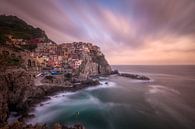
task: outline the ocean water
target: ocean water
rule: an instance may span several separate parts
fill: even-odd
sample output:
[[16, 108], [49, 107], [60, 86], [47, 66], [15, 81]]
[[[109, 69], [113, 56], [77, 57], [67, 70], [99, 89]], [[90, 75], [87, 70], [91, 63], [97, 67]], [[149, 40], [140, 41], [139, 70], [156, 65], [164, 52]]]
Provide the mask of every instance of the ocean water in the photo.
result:
[[[38, 104], [32, 112], [36, 116], [26, 122], [31, 123], [45, 123], [51, 126], [56, 122], [69, 125], [76, 123], [81, 123], [88, 129], [195, 129], [195, 66], [113, 66], [113, 69], [117, 69], [122, 72], [145, 75], [151, 78], [151, 81], [145, 81], [133, 80], [126, 78], [113, 75], [106, 78], [101, 78], [101, 85], [97, 87], [92, 87], [75, 92], [63, 92], [51, 97], [51, 99]], [[108, 81], [108, 84], [104, 83]]]

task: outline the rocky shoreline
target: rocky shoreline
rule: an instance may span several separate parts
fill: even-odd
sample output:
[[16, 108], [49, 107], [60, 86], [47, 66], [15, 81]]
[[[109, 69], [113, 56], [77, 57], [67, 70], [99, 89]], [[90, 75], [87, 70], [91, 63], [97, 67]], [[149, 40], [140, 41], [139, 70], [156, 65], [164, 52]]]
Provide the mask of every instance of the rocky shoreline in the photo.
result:
[[150, 80], [150, 78], [142, 75], [133, 74], [125, 73], [119, 73], [118, 75], [122, 77], [126, 77], [131, 79], [142, 80]]
[[25, 122], [16, 121], [14, 124], [8, 125], [8, 124], [2, 127], [0, 127], [0, 129], [85, 129], [85, 128], [84, 126], [80, 124], [76, 124], [72, 126], [68, 126], [57, 123], [51, 128], [47, 127], [47, 125], [43, 124], [45, 125], [38, 124], [34, 125], [30, 124], [23, 123]]
[[[79, 81], [66, 81], [63, 85], [59, 85], [59, 83], [55, 83], [49, 84], [50, 83], [45, 83], [42, 85], [35, 85], [33, 81], [36, 78], [30, 74], [29, 73], [29, 72], [23, 69], [13, 69], [0, 74], [0, 125], [1, 129], [46, 129], [48, 128], [44, 125], [25, 125], [24, 120], [28, 118], [34, 116], [28, 114], [29, 110], [31, 110], [35, 104], [39, 103], [44, 100], [49, 99], [48, 96], [49, 96], [62, 91], [73, 92], [84, 88], [93, 86], [97, 86], [100, 84], [98, 80], [93, 78], [96, 78], [101, 75], [94, 76], [90, 79]], [[127, 77], [131, 79], [147, 80], [151, 80], [148, 77], [139, 75], [132, 74], [120, 73], [116, 70], [109, 74], [107, 74], [103, 76], [115, 75], [123, 77]], [[15, 123], [11, 125], [8, 125], [7, 119], [8, 119], [10, 112], [16, 112], [22, 116]], [[71, 129], [81, 129], [85, 128], [81, 125], [79, 126], [71, 127]], [[60, 125], [59, 128], [54, 128], [57, 129], [69, 129], [68, 127]], [[57, 81], [53, 78], [55, 81], [52, 80], [51, 82], [60, 82], [58, 81]], [[46, 80], [44, 80], [44, 82], [49, 82]], [[14, 127], [16, 126], [17, 128]]]
[[117, 75], [123, 77], [129, 78], [130, 79], [143, 80], [150, 80], [150, 78], [146, 76], [142, 75], [135, 74], [125, 73], [121, 73], [117, 70], [113, 70], [111, 73], [111, 75]]
[[[49, 39], [43, 30], [39, 29], [27, 24], [26, 22], [14, 16], [7, 16], [3, 15], [0, 16], [3, 23], [1, 27], [7, 29], [1, 29], [10, 31], [3, 31], [0, 47], [0, 121], [0, 128], [5, 129], [47, 129], [47, 126], [37, 125], [33, 126], [31, 125], [27, 125], [23, 122], [23, 118], [28, 117], [28, 111], [37, 103], [45, 99], [48, 99], [48, 96], [61, 91], [69, 91], [73, 92], [90, 86], [96, 86], [100, 84], [96, 78], [116, 74], [119, 76], [142, 80], [149, 80], [149, 78], [143, 76], [119, 73], [116, 69], [114, 72], [99, 47], [90, 43], [79, 42], [67, 43], [61, 43], [57, 44]], [[17, 122], [12, 125], [8, 125], [7, 119], [12, 111], [22, 115], [18, 122]], [[76, 125], [70, 128], [58, 124], [54, 129], [83, 129], [84, 127], [80, 125]], [[35, 82], [36, 78], [39, 74], [45, 77]], [[19, 26], [14, 29], [10, 26]], [[29, 35], [27, 37], [23, 35]]]
[[[52, 85], [45, 85], [35, 86], [33, 82], [34, 77], [27, 72], [26, 70], [22, 69], [13, 69], [0, 74], [0, 128], [3, 129], [29, 129], [27, 128], [35, 129], [33, 128], [39, 129], [46, 128], [40, 125], [34, 126], [30, 125], [26, 125], [23, 120], [25, 119], [23, 118], [32, 117], [28, 113], [29, 110], [32, 109], [33, 105], [34, 105], [46, 99], [48, 99], [48, 96], [56, 93], [62, 91], [69, 91], [73, 92], [90, 86], [96, 86], [100, 84], [98, 80], [90, 79], [89, 79], [75, 83], [70, 83], [70, 82], [64, 85], [60, 85], [56, 84]], [[16, 112], [22, 116], [18, 119], [20, 121], [18, 122], [17, 122], [12, 125], [8, 125], [7, 119], [8, 119], [10, 112]], [[70, 129], [83, 129], [83, 126], [80, 125]], [[61, 129], [69, 129], [69, 128], [65, 126], [60, 126], [64, 128], [58, 128]], [[19, 126], [17, 128], [13, 127], [15, 125]]]

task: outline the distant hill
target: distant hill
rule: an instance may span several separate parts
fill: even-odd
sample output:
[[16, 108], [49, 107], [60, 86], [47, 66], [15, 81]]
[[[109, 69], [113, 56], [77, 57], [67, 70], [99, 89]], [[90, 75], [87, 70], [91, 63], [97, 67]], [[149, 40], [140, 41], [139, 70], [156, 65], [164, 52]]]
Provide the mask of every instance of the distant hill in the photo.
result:
[[[3, 68], [5, 68], [2, 66], [17, 66], [21, 65], [23, 61], [22, 60], [21, 58], [9, 56], [3, 56], [2, 51], [7, 51], [7, 50], [16, 52], [18, 53], [26, 51], [32, 51], [36, 49], [37, 47], [37, 43], [39, 43], [39, 40], [36, 39], [41, 39], [41, 41], [46, 43], [51, 42], [55, 43], [54, 42], [50, 40], [47, 36], [44, 31], [39, 28], [36, 28], [28, 24], [24, 21], [15, 16], [12, 16], [0, 15], [0, 47], [1, 51], [0, 56], [0, 67]], [[25, 44], [14, 44], [13, 41], [11, 39], [17, 40], [23, 42], [24, 40]], [[10, 35], [12, 38], [10, 39]]]
[[7, 35], [12, 35], [14, 38], [19, 39], [23, 39], [28, 40], [36, 38], [44, 38], [45, 40], [45, 42], [47, 42], [51, 41], [47, 36], [44, 31], [39, 28], [35, 28], [32, 26], [28, 24], [24, 21], [15, 16], [12, 16], [0, 15], [0, 43], [4, 43], [8, 38], [7, 39]]

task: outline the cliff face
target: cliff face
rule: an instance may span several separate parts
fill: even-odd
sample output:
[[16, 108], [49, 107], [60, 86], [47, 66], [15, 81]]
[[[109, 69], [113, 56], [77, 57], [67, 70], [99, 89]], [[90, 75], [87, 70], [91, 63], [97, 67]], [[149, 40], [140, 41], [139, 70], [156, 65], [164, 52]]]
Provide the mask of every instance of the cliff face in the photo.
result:
[[9, 116], [10, 111], [14, 111], [23, 114], [25, 114], [29, 107], [31, 105], [35, 102], [38, 101], [45, 96], [53, 92], [62, 90], [66, 87], [62, 86], [35, 86], [33, 81], [34, 77], [29, 73], [23, 69], [12, 69], [5, 71], [6, 72], [0, 74], [0, 127], [6, 123]]
[[7, 99], [8, 101], [7, 91], [8, 93], [7, 87], [2, 87], [4, 86], [0, 85], [0, 127], [5, 123], [8, 117], [8, 112], [9, 114]]
[[[44, 31], [39, 28], [34, 28], [33, 26], [29, 25], [24, 21], [20, 19], [15, 16], [10, 16], [0, 15], [0, 47], [8, 48], [13, 51], [16, 53], [10, 52], [10, 54], [4, 55], [10, 50], [3, 50], [5, 49], [0, 50], [0, 65], [8, 66], [7, 64], [11, 66], [20, 65], [27, 67], [32, 67], [32, 63], [34, 67], [40, 66], [40, 69], [47, 66], [52, 67], [59, 67], [63, 68], [64, 64], [68, 64], [76, 73], [80, 77], [85, 79], [90, 76], [95, 75], [104, 74], [108, 74], [111, 72], [111, 68], [105, 58], [99, 47], [90, 43], [79, 42], [67, 43], [58, 45], [52, 42], [47, 36]], [[23, 53], [29, 56], [22, 56], [17, 53]], [[16, 48], [17, 52], [15, 52]]]
[[14, 111], [15, 110], [20, 111], [25, 110], [27, 99], [31, 94], [30, 93], [33, 83], [31, 77], [28, 73], [23, 70], [17, 69], [19, 70], [12, 70], [8, 71], [5, 73], [1, 73], [0, 78], [0, 124], [5, 123], [8, 117], [9, 113], [10, 110]]
[[[99, 75], [103, 75], [110, 74], [111, 72], [111, 68], [109, 64], [108, 64], [106, 60], [103, 56], [101, 57], [96, 56], [92, 57], [93, 56], [88, 56], [87, 55], [86, 60], [84, 60], [83, 64], [80, 64], [84, 66], [81, 66], [81, 69], [80, 76], [86, 78], [90, 76]], [[98, 60], [96, 59], [101, 58], [101, 60]]]
[[[45, 32], [38, 28], [35, 28], [29, 25], [22, 20], [14, 16], [0, 16], [0, 46], [1, 48], [5, 47], [7, 49], [0, 49], [0, 68], [5, 70], [3, 73], [1, 69], [0, 78], [0, 128], [6, 123], [10, 113], [10, 111], [15, 111], [21, 113], [26, 112], [30, 105], [41, 98], [55, 91], [63, 90], [68, 88], [65, 86], [35, 86], [33, 82], [34, 78], [29, 72], [21, 68], [20, 64], [24, 61], [23, 57], [30, 59], [33, 58], [34, 60], [41, 56], [45, 54], [44, 58], [53, 59], [58, 59], [56, 60], [51, 60], [51, 62], [57, 62], [61, 65], [60, 68], [64, 67], [65, 62], [63, 62], [66, 58], [66, 62], [70, 65], [78, 77], [84, 80], [91, 76], [98, 75], [105, 75], [111, 73], [111, 68], [100, 49], [96, 46], [89, 43], [78, 43], [68, 44], [69, 47], [64, 47], [67, 49], [55, 49], [61, 47], [54, 43], [49, 46], [47, 42], [53, 42], [47, 38]], [[43, 46], [46, 42], [48, 48], [48, 52], [40, 52], [34, 51], [41, 45], [37, 43], [41, 43]], [[23, 56], [20, 55], [21, 51], [25, 55], [38, 55], [37, 57]], [[82, 85], [92, 85], [92, 82], [86, 82]], [[33, 67], [29, 62], [24, 65], [30, 65], [27, 67]], [[74, 87], [69, 89], [70, 90], [74, 90]], [[11, 65], [10, 69], [6, 68]], [[15, 51], [11, 52], [12, 48]], [[54, 52], [51, 55], [50, 51]], [[45, 46], [41, 48], [45, 49]], [[70, 48], [72, 50], [69, 52]], [[78, 89], [81, 87], [76, 87]]]
[[79, 68], [80, 72], [79, 74], [80, 78], [84, 78], [85, 79], [89, 77], [89, 76], [100, 75], [107, 75], [111, 73], [111, 67], [108, 63], [103, 54], [100, 50], [96, 51], [91, 51], [88, 53], [83, 55], [83, 59], [82, 59], [83, 61]]

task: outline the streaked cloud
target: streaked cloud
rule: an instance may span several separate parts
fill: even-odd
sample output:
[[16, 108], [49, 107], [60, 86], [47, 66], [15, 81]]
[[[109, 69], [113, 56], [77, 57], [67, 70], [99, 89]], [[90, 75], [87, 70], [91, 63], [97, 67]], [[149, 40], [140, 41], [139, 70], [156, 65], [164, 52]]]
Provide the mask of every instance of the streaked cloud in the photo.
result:
[[100, 46], [111, 64], [195, 64], [195, 60], [193, 58], [195, 55], [195, 14], [194, 16], [195, 8], [195, 0], [125, 0], [121, 1], [115, 0], [99, 0], [95, 1], [85, 0], [43, 0], [39, 1], [21, 0], [0, 0], [0, 14], [9, 14], [18, 16], [34, 26], [39, 27], [46, 31], [46, 32], [50, 38], [58, 43], [77, 41], [92, 42]]

